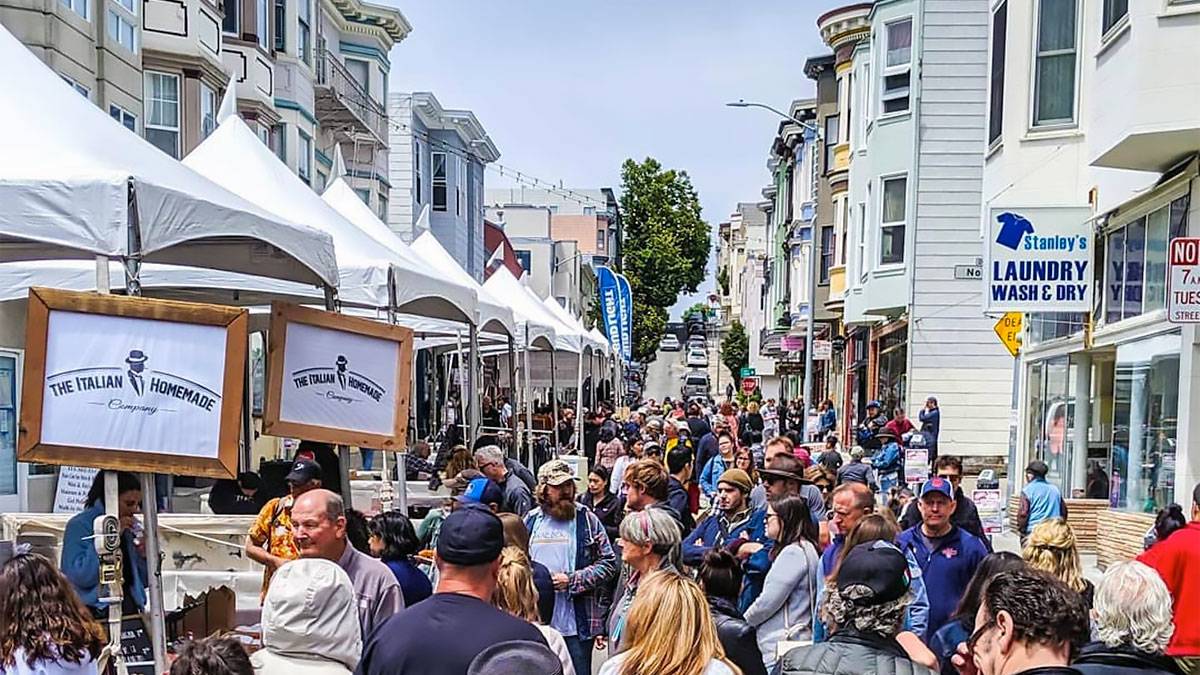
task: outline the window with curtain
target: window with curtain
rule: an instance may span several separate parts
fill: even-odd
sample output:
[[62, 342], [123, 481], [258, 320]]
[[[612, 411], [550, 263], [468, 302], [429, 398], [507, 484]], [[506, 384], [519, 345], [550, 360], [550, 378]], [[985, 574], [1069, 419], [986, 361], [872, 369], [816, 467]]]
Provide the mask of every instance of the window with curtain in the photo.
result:
[[299, 0], [297, 4], [298, 36], [298, 42], [297, 47], [298, 55], [306, 64], [312, 65], [310, 9], [309, 0]]
[[989, 79], [988, 142], [990, 146], [1001, 138], [1003, 125], [1004, 87], [1007, 26], [1007, 0], [1004, 0], [997, 6], [992, 15], [991, 48], [991, 57]]
[[287, 32], [286, 15], [286, 0], [274, 0], [273, 4], [274, 10], [273, 18], [274, 22], [273, 45], [276, 52], [286, 52], [286, 36]]
[[828, 284], [830, 279], [830, 269], [833, 265], [834, 261], [836, 242], [835, 226], [822, 226], [820, 232], [820, 256], [819, 275], [818, 282], [823, 285]]
[[903, 112], [909, 110], [909, 102], [911, 71], [912, 19], [905, 19], [887, 24], [885, 35], [886, 43], [883, 76], [883, 92], [881, 98], [883, 114]]
[[202, 140], [206, 138], [216, 129], [216, 116], [219, 105], [216, 91], [203, 83], [199, 83], [200, 103], [201, 131], [200, 137]]
[[180, 122], [179, 95], [179, 76], [174, 74], [146, 71], [144, 75], [145, 90], [144, 95], [145, 112], [144, 135], [148, 141], [174, 158], [179, 158]]
[[264, 50], [269, 49], [270, 41], [269, 29], [270, 21], [270, 0], [256, 0], [256, 37], [258, 46]]
[[118, 0], [109, 4], [106, 15], [107, 32], [111, 40], [123, 46], [133, 53], [137, 53], [138, 49], [137, 40], [137, 4], [132, 0]]
[[839, 115], [828, 115], [825, 119], [824, 139], [825, 169], [826, 173], [833, 171], [835, 164], [835, 150], [838, 142], [839, 126]]
[[1102, 35], [1106, 34], [1123, 19], [1128, 16], [1128, 0], [1103, 0], [1102, 29]]
[[880, 265], [903, 263], [904, 259], [904, 248], [905, 244], [907, 180], [905, 176], [883, 179], [881, 218], [880, 251]]
[[286, 124], [282, 122], [274, 125], [271, 129], [271, 147], [281, 162], [286, 164], [287, 160], [286, 131]]
[[1039, 0], [1038, 5], [1034, 84], [1033, 127], [1075, 124], [1077, 52], [1077, 0]]

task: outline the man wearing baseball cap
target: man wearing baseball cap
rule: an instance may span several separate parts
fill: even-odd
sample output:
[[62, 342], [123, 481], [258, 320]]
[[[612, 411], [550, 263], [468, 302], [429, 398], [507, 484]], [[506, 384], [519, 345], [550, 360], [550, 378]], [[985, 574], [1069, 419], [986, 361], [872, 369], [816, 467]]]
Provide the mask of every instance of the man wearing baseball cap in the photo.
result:
[[[766, 535], [766, 508], [752, 509], [749, 496], [754, 486], [748, 474], [741, 469], [733, 468], [725, 471], [718, 480], [713, 512], [697, 525], [693, 531], [685, 536], [682, 542], [682, 559], [685, 564], [699, 568], [706, 554], [715, 548], [728, 548], [735, 544], [742, 546], [748, 543], [756, 544], [738, 556], [743, 560], [768, 545], [769, 539]], [[744, 610], [757, 594], [754, 589], [761, 589], [760, 580], [747, 577], [743, 589], [751, 589], [748, 596], [744, 590], [740, 603]]]
[[956, 526], [952, 520], [956, 505], [954, 488], [948, 479], [936, 475], [924, 483], [919, 494], [918, 506], [922, 519], [922, 523], [901, 533], [899, 540], [901, 548], [912, 551], [920, 567], [926, 587], [930, 608], [926, 635], [931, 636], [951, 618], [979, 564], [988, 553], [986, 545], [977, 537]]
[[595, 638], [606, 635], [609, 585], [618, 576], [618, 560], [601, 521], [590, 509], [575, 502], [575, 477], [569, 464], [557, 458], [544, 464], [538, 469], [538, 485], [534, 495], [538, 506], [524, 518], [529, 535], [529, 557], [549, 568], [556, 593], [551, 626], [563, 634], [576, 673], [590, 673]]
[[291, 512], [295, 499], [304, 493], [322, 487], [323, 469], [317, 462], [307, 459], [297, 459], [285, 479], [289, 487], [289, 495], [269, 500], [260, 511], [247, 536], [246, 551], [248, 558], [265, 566], [260, 596], [265, 597], [272, 576], [276, 569], [288, 561], [297, 559], [301, 556], [294, 539]]
[[500, 553], [504, 545], [503, 527], [499, 518], [488, 509], [478, 505], [466, 505], [447, 516], [441, 528], [435, 558], [439, 573], [438, 585], [433, 595], [387, 620], [367, 639], [357, 671], [358, 675], [465, 675], [474, 656], [494, 645], [515, 640], [523, 640], [546, 644], [541, 632], [533, 625], [492, 606], [491, 599], [496, 587]]
[[906, 610], [913, 600], [907, 561], [903, 553], [889, 542], [876, 541], [862, 544], [849, 551], [840, 566], [835, 587], [829, 588], [822, 604], [822, 615], [828, 625], [834, 626], [834, 633], [825, 641], [792, 649], [781, 658], [777, 672], [787, 675], [830, 672], [830, 664], [837, 664], [837, 673], [908, 673], [912, 675], [933, 675], [934, 671], [911, 660], [895, 638], [904, 627]]
[[1039, 522], [1052, 518], [1067, 518], [1067, 508], [1059, 487], [1046, 480], [1049, 468], [1043, 460], [1035, 459], [1029, 463], [1026, 469], [1027, 484], [1022, 488], [1018, 516], [1018, 532], [1023, 540]]
[[498, 512], [504, 499], [504, 491], [493, 481], [485, 477], [479, 477], [470, 481], [463, 493], [456, 498], [456, 509], [468, 505], [480, 505], [489, 509], [494, 513]]

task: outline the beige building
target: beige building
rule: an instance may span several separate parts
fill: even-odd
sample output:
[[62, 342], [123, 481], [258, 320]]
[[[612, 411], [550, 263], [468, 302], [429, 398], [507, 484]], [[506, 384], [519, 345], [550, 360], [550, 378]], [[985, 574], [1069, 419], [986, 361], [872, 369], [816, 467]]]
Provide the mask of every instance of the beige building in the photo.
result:
[[220, 99], [232, 76], [236, 82], [239, 111], [250, 126], [297, 174], [320, 192], [328, 179], [335, 144], [341, 144], [352, 186], [371, 207], [385, 213], [390, 186], [387, 177], [387, 117], [384, 105], [391, 48], [412, 30], [399, 10], [352, 0], [202, 0], [0, 0], [0, 22], [79, 92], [130, 129], [175, 158], [184, 157], [215, 128]]

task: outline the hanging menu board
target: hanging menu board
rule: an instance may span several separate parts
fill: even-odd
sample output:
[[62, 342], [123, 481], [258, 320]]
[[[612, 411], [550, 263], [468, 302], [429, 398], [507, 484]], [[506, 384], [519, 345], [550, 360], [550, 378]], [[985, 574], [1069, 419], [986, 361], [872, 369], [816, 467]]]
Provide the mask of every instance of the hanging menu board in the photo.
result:
[[31, 288], [28, 303], [25, 371], [18, 451], [20, 461], [109, 469], [229, 478], [236, 476], [248, 319], [246, 310], [224, 306]]
[[268, 354], [268, 387], [264, 426], [267, 434], [386, 450], [399, 450], [405, 446], [410, 398], [413, 333], [409, 328], [279, 302], [272, 306]]

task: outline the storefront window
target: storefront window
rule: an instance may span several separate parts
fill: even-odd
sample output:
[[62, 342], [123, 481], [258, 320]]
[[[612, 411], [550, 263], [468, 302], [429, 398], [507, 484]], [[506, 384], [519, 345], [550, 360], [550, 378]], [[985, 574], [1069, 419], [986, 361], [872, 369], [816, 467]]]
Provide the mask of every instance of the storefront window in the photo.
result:
[[1048, 313], [1026, 314], [1030, 326], [1029, 337], [1031, 345], [1072, 336], [1082, 331], [1085, 323], [1086, 314], [1065, 312], [1046, 312]]
[[895, 407], [904, 407], [907, 375], [907, 329], [904, 328], [879, 339], [877, 397], [883, 405], [883, 412], [889, 415]]
[[1049, 468], [1048, 480], [1066, 489], [1070, 473], [1070, 465], [1073, 442], [1071, 430], [1073, 426], [1075, 367], [1066, 356], [1031, 364], [1027, 388], [1029, 395], [1029, 456], [1046, 462]]
[[1181, 340], [1179, 332], [1117, 346], [1115, 378], [1110, 502], [1113, 507], [1138, 512], [1153, 513], [1174, 500], [1179, 371]]
[[1172, 237], [1181, 236], [1186, 228], [1187, 197], [1183, 196], [1147, 214], [1114, 229], [1107, 236], [1106, 243], [1104, 320], [1109, 324], [1164, 308], [1165, 302], [1166, 257], [1168, 240]]
[[850, 335], [849, 345], [851, 362], [847, 365], [849, 380], [847, 384], [847, 391], [849, 395], [849, 408], [848, 412], [851, 416], [852, 424], [859, 424], [865, 417], [865, 406], [868, 401], [867, 396], [868, 372], [868, 340], [867, 331], [860, 329]]

